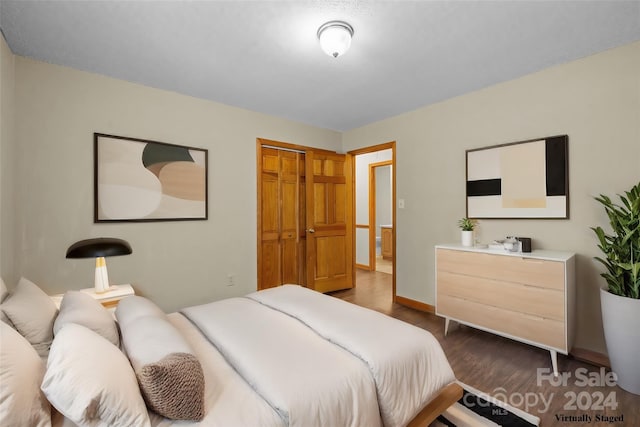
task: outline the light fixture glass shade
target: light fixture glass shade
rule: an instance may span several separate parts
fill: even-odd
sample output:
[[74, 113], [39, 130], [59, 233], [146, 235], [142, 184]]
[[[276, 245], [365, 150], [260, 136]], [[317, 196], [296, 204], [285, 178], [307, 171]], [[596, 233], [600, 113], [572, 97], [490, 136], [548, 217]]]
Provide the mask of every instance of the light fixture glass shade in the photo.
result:
[[110, 286], [108, 276], [105, 257], [132, 254], [132, 249], [128, 242], [121, 239], [113, 238], [97, 238], [78, 241], [69, 247], [66, 254], [66, 258], [95, 258], [96, 262], [94, 287], [96, 293], [102, 293], [108, 291]]
[[351, 39], [353, 35], [353, 28], [348, 23], [340, 21], [330, 21], [321, 26], [318, 31], [318, 36], [320, 43], [320, 45], [324, 52], [333, 57], [337, 57], [344, 54], [349, 48], [351, 43]]

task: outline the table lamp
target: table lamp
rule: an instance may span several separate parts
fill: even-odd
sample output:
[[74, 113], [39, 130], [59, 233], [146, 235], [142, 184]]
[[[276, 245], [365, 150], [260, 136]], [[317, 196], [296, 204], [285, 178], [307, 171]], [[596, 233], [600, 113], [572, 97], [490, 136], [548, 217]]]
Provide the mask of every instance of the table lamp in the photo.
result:
[[95, 277], [95, 293], [103, 293], [109, 290], [109, 283], [105, 258], [111, 256], [127, 255], [132, 253], [131, 245], [124, 240], [116, 238], [95, 238], [78, 241], [69, 247], [66, 254], [66, 258], [95, 258], [96, 262]]

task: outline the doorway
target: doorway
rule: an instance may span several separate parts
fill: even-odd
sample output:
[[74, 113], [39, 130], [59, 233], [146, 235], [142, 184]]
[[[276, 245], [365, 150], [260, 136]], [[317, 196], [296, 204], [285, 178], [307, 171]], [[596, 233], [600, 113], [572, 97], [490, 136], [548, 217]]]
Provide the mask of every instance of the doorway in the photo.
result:
[[371, 270], [393, 275], [393, 216], [392, 185], [392, 161], [388, 160], [369, 164], [369, 224], [374, 225], [369, 230], [369, 249]]
[[[380, 274], [378, 268], [384, 268], [384, 263], [389, 264], [384, 274], [390, 276], [391, 297], [394, 302], [396, 298], [396, 195], [395, 141], [387, 143], [350, 151], [354, 158], [355, 195], [354, 199], [355, 213], [354, 239], [356, 248], [355, 261], [357, 270]], [[359, 272], [356, 278], [363, 276]]]
[[353, 287], [354, 282], [353, 253], [353, 201], [352, 155], [257, 138], [257, 286], [259, 290], [290, 283], [302, 285], [321, 292], [329, 292]]

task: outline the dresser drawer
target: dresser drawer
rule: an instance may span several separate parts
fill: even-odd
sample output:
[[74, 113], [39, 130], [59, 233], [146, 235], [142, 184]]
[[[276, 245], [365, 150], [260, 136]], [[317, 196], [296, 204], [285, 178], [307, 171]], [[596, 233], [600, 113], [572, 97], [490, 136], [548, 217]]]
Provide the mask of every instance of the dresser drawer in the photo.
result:
[[507, 255], [497, 255], [475, 252], [440, 249], [436, 250], [438, 275], [442, 270], [454, 273], [528, 285], [560, 290], [564, 290], [565, 280], [564, 263], [561, 262]]
[[541, 345], [567, 351], [565, 328], [564, 323], [556, 320], [542, 318], [487, 305], [447, 295], [438, 295], [437, 306], [437, 314], [472, 324], [479, 327], [489, 329], [493, 332], [500, 333], [541, 344]]
[[437, 281], [438, 295], [444, 294], [500, 308], [564, 322], [565, 318], [565, 309], [564, 292], [557, 290], [531, 286], [510, 282], [506, 282], [479, 277], [469, 276], [443, 271], [438, 271]]

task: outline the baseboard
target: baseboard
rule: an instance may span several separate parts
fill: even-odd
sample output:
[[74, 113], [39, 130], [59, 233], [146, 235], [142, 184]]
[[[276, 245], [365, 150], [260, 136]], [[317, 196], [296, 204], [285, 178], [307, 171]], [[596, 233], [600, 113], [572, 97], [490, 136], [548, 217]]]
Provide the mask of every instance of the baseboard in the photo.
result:
[[431, 305], [404, 297], [396, 295], [394, 303], [395, 302], [404, 306], [421, 311], [431, 313], [435, 313], [435, 307]]
[[597, 366], [601, 366], [605, 367], [610, 368], [610, 362], [608, 356], [591, 350], [579, 348], [573, 348], [570, 353], [570, 356], [577, 360], [581, 361]]
[[356, 263], [355, 266], [357, 268], [364, 270], [371, 271], [371, 270], [370, 266]]

